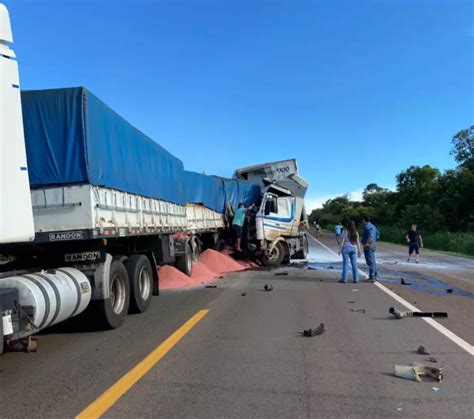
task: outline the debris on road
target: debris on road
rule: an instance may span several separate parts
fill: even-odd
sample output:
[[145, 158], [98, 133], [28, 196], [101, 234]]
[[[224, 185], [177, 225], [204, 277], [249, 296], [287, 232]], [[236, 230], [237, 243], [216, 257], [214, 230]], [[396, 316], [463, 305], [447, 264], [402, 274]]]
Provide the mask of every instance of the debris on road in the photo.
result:
[[277, 272], [273, 275], [278, 276], [287, 276], [288, 274], [289, 273], [285, 271], [283, 272]]
[[353, 301], [347, 301], [348, 304], [354, 304], [357, 302]]
[[427, 350], [423, 345], [420, 345], [417, 350], [417, 353], [420, 354], [424, 355], [428, 355], [430, 354]]
[[430, 377], [434, 379], [439, 382], [441, 382], [443, 378], [443, 374], [440, 369], [428, 366], [423, 365], [418, 363], [413, 363], [409, 365], [394, 365], [394, 375], [401, 378], [415, 381], [420, 382], [422, 381], [421, 377]]
[[404, 311], [400, 311], [394, 308], [395, 307], [390, 307], [389, 311], [390, 315], [391, 313], [395, 318], [400, 319], [407, 317], [420, 317], [443, 318], [447, 318], [449, 313], [445, 312], [422, 312]]
[[441, 390], [440, 389], [439, 387], [432, 387], [433, 392], [437, 392]]
[[299, 332], [302, 336], [309, 337], [311, 337], [316, 336], [321, 334], [326, 330], [325, 327], [324, 323], [320, 323], [315, 329], [307, 329], [302, 331], [304, 332]]
[[271, 284], [267, 284], [264, 286], [264, 290], [267, 291], [271, 291], [273, 290], [273, 286]]
[[350, 311], [353, 312], [359, 312], [364, 313], [367, 311], [364, 309], [352, 309], [351, 307]]
[[246, 292], [242, 292], [241, 294], [242, 296], [246, 296], [247, 293]]
[[357, 292], [360, 290], [358, 289], [352, 289], [353, 292]]
[[205, 288], [217, 288], [217, 285], [205, 285]]
[[410, 282], [406, 282], [404, 278], [402, 277], [401, 276], [400, 281], [401, 285], [412, 285], [412, 283]]
[[453, 293], [453, 289], [448, 288], [447, 290], [446, 288], [446, 292], [449, 293]]
[[438, 362], [436, 358], [432, 357], [428, 357], [430, 358], [426, 358], [425, 361], [429, 362], [436, 363]]

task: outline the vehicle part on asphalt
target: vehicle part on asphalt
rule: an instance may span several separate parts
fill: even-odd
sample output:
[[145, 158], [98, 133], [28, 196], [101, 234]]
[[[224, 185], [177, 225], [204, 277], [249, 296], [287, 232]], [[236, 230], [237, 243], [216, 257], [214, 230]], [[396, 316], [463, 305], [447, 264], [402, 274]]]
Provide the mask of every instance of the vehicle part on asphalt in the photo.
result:
[[391, 314], [397, 319], [401, 319], [405, 317], [421, 317], [442, 318], [447, 318], [449, 313], [445, 312], [421, 312], [405, 311], [407, 312], [400, 311], [394, 308], [395, 307], [390, 307], [389, 312]]
[[300, 335], [307, 337], [311, 337], [315, 336], [320, 335], [326, 330], [325, 327], [324, 323], [320, 323], [317, 327], [313, 329], [307, 329], [302, 331], [304, 332], [299, 332]]
[[417, 350], [417, 353], [420, 354], [424, 355], [428, 355], [430, 354], [427, 350], [423, 345], [420, 345]]
[[350, 311], [353, 312], [357, 312], [366, 313], [366, 310], [364, 309], [352, 309], [351, 307]]
[[441, 382], [443, 378], [443, 374], [441, 369], [423, 365], [418, 363], [413, 363], [409, 365], [394, 365], [394, 375], [398, 377], [419, 382], [422, 381], [421, 377], [430, 377], [434, 379], [439, 382]]
[[246, 292], [242, 292], [241, 294], [242, 296], [246, 296], [247, 293]]
[[278, 272], [273, 275], [277, 276], [287, 276], [288, 274], [289, 273], [285, 271], [283, 272]]
[[440, 389], [439, 387], [432, 387], [433, 392], [437, 392], [441, 390]]
[[205, 288], [217, 288], [217, 285], [205, 285]]
[[438, 362], [436, 358], [432, 357], [428, 357], [430, 358], [426, 358], [425, 361], [429, 362], [436, 363]]
[[400, 281], [401, 285], [412, 285], [412, 283], [410, 282], [406, 282], [404, 278], [402, 277], [401, 276]]
[[347, 301], [348, 304], [354, 304], [357, 302], [353, 301]]
[[446, 288], [446, 292], [449, 293], [453, 293], [453, 289], [448, 288], [447, 290]]
[[267, 291], [271, 291], [273, 290], [273, 286], [268, 284], [267, 283], [264, 287], [264, 290]]
[[7, 345], [8, 351], [13, 352], [24, 352], [29, 353], [38, 351], [37, 350], [37, 340], [31, 337], [31, 336], [27, 336], [29, 337], [25, 339], [12, 341], [7, 343]]

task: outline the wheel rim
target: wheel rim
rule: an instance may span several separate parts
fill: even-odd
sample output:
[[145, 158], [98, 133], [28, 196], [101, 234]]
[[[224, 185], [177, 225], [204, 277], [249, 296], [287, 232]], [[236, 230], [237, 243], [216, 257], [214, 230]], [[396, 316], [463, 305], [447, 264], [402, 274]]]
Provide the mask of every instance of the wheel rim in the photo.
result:
[[111, 303], [113, 311], [117, 314], [121, 314], [124, 308], [125, 302], [125, 298], [126, 294], [124, 281], [120, 274], [115, 274], [112, 279], [111, 284]]
[[275, 246], [272, 251], [267, 257], [269, 261], [274, 262], [279, 260], [280, 256], [280, 251], [279, 246]]
[[151, 280], [150, 282], [151, 276], [149, 270], [145, 267], [143, 267], [140, 272], [139, 275], [139, 279], [138, 283], [139, 287], [139, 291], [140, 295], [143, 300], [147, 300], [150, 294], [151, 285], [150, 287]]

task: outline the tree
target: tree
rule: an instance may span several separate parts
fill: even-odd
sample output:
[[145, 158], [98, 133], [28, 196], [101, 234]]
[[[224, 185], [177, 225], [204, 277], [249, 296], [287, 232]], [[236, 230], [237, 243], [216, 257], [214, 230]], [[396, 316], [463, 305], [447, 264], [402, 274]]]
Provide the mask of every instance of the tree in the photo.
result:
[[453, 147], [450, 154], [453, 155], [456, 161], [460, 167], [467, 168], [474, 172], [474, 125], [467, 129], [463, 129], [453, 136], [452, 141]]

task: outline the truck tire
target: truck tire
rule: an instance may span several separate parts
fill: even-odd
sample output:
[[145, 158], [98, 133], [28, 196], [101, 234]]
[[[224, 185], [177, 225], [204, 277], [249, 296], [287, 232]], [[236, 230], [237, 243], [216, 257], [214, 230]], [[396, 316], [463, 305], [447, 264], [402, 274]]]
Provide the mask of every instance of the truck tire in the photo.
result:
[[122, 262], [118, 260], [114, 260], [111, 265], [110, 270], [110, 279], [109, 283], [110, 291], [110, 297], [106, 299], [91, 302], [91, 309], [88, 318], [96, 324], [106, 329], [114, 329], [120, 327], [124, 322], [129, 309], [130, 297], [130, 288], [127, 270]]
[[293, 257], [295, 259], [306, 259], [309, 250], [309, 246], [308, 239], [306, 235], [304, 235], [303, 238], [303, 248], [294, 254]]
[[197, 237], [193, 237], [192, 242], [191, 240], [192, 254], [192, 260], [197, 263], [199, 261], [199, 257], [201, 253], [201, 246]]
[[175, 264], [176, 268], [185, 274], [189, 276], [192, 274], [192, 251], [191, 247], [188, 243], [185, 249], [185, 253], [176, 257], [176, 261]]
[[272, 267], [277, 267], [281, 265], [285, 257], [286, 251], [285, 252], [285, 247], [281, 241], [276, 244], [271, 253], [272, 254], [265, 253], [265, 254], [262, 259], [263, 263], [267, 266]]
[[153, 286], [153, 276], [151, 264], [148, 258], [144, 255], [132, 255], [127, 260], [126, 264], [130, 285], [130, 312], [137, 313], [142, 313], [146, 311], [151, 303]]

